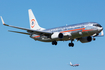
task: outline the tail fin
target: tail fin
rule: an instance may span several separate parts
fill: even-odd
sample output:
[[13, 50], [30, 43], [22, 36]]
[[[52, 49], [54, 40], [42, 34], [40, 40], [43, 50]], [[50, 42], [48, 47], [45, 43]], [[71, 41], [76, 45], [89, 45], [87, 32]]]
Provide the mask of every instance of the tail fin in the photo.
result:
[[37, 30], [44, 30], [44, 28], [41, 28], [38, 24], [38, 23], [31, 9], [28, 10], [29, 16], [30, 28], [30, 29]]
[[71, 61], [70, 64], [71, 65], [72, 65]]

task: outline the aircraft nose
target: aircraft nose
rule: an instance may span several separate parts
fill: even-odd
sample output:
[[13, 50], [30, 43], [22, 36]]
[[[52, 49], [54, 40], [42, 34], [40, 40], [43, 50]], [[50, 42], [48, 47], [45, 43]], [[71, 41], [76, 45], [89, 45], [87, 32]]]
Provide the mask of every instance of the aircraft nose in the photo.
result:
[[98, 30], [98, 31], [102, 31], [103, 29], [103, 27], [99, 27]]

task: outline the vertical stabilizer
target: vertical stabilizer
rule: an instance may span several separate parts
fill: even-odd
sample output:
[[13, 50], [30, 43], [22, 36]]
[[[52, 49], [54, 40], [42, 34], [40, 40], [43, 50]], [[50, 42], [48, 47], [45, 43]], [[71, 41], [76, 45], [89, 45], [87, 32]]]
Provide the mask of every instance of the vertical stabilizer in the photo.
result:
[[37, 30], [44, 30], [44, 28], [41, 28], [38, 24], [38, 23], [31, 9], [28, 10], [29, 16], [30, 28], [30, 29]]

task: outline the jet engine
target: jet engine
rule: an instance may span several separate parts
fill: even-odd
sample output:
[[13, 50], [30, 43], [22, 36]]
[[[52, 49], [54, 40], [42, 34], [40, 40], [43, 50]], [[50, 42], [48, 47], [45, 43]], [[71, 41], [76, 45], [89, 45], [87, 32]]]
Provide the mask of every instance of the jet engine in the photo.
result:
[[90, 36], [86, 37], [84, 37], [80, 38], [80, 42], [84, 43], [91, 42], [92, 41], [92, 37]]
[[60, 38], [63, 38], [63, 34], [58, 32], [54, 32], [51, 36], [52, 39], [58, 38], [62, 39]]

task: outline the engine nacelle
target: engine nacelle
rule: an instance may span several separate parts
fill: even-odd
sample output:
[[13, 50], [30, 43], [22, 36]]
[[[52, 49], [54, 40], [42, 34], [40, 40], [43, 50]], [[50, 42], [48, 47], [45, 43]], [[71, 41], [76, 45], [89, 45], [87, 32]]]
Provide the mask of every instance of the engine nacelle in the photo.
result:
[[86, 37], [84, 37], [80, 38], [80, 42], [84, 43], [91, 42], [92, 41], [92, 37], [90, 36]]
[[51, 36], [52, 39], [58, 38], [62, 39], [60, 38], [63, 38], [63, 34], [58, 32], [54, 32]]

